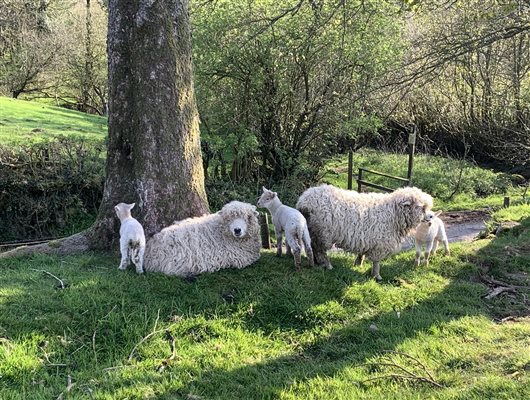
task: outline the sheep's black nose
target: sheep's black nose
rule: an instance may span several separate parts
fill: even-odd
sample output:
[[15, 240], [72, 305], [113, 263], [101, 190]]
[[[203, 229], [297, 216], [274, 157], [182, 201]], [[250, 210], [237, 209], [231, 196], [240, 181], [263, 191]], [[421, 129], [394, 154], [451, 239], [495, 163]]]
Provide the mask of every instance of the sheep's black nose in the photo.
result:
[[241, 233], [241, 229], [239, 228], [235, 228], [234, 231], [235, 234], [238, 235]]

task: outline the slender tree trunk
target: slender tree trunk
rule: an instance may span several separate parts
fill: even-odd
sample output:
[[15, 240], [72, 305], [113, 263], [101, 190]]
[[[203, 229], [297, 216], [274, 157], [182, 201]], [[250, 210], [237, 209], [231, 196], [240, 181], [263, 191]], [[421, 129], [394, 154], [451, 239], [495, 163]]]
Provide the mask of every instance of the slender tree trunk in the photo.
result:
[[98, 248], [108, 248], [118, 240], [119, 222], [114, 212], [114, 206], [120, 202], [137, 203], [132, 213], [143, 225], [146, 235], [150, 236], [176, 220], [201, 215], [209, 211], [206, 197], [199, 134], [199, 122], [192, 81], [191, 40], [187, 0], [109, 0], [108, 54], [109, 64], [109, 131], [105, 186], [103, 198], [95, 224], [87, 231], [56, 242], [13, 250], [2, 254], [0, 258], [37, 252], [65, 254]]

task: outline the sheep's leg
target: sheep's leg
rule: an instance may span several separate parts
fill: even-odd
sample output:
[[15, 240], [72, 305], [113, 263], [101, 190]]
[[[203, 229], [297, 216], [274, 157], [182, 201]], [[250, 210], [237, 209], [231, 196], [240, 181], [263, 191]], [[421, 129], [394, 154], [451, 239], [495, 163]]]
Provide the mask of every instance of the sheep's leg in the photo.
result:
[[328, 269], [332, 269], [332, 266], [327, 256], [327, 250], [332, 246], [327, 247], [318, 234], [311, 234], [310, 230], [310, 235], [312, 239], [311, 243], [314, 257], [314, 260], [317, 265], [324, 267]]
[[425, 253], [425, 263], [428, 267], [429, 263], [429, 259], [432, 252], [433, 246], [434, 246], [434, 242], [436, 242], [436, 240], [434, 240], [427, 243]]
[[121, 262], [118, 268], [120, 270], [126, 270], [130, 262], [130, 256], [129, 251], [130, 251], [129, 247], [127, 243], [120, 245], [121, 258]]
[[416, 254], [415, 261], [415, 266], [417, 267], [419, 266], [421, 262], [422, 244], [417, 241], [415, 243]]
[[288, 243], [291, 248], [294, 258], [295, 268], [298, 270], [302, 269], [301, 268], [301, 245], [297, 239], [291, 235], [290, 234], [286, 234], [286, 243]]
[[380, 268], [379, 261], [376, 261], [372, 260], [372, 268], [371, 272], [372, 276], [377, 282], [381, 282], [382, 281], [382, 277], [380, 275]]
[[314, 268], [314, 258], [313, 251], [311, 245], [311, 239], [310, 237], [309, 232], [306, 228], [303, 232], [303, 236], [302, 238], [304, 245], [305, 250], [309, 265]]
[[282, 233], [281, 229], [279, 229], [275, 226], [274, 231], [275, 229], [275, 233], [277, 244], [277, 249], [276, 256], [281, 257], [282, 253], [283, 236]]
[[358, 254], [356, 257], [354, 264], [356, 266], [360, 266], [362, 267], [365, 257], [365, 255], [363, 254]]
[[139, 247], [136, 251], [135, 249], [135, 254], [133, 258], [133, 262], [136, 267], [136, 271], [139, 275], [140, 274], [144, 273], [143, 264], [144, 255], [145, 251], [145, 247]]
[[292, 252], [291, 248], [287, 242], [286, 240], [286, 255], [288, 256], [292, 256]]

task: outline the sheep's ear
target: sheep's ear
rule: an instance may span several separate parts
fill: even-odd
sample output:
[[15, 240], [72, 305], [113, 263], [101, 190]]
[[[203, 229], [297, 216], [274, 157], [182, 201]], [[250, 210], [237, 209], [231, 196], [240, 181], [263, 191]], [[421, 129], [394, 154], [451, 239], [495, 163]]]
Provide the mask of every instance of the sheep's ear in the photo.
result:
[[411, 206], [412, 204], [413, 203], [409, 200], [403, 200], [401, 204], [405, 206]]
[[433, 214], [437, 217], [442, 214], [442, 210], [440, 210], [434, 213], [436, 214]]

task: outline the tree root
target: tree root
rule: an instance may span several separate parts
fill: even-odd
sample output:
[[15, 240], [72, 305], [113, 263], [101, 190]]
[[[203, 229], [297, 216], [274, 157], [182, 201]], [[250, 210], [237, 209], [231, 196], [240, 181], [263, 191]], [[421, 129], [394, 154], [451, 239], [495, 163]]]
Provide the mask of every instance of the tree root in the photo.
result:
[[92, 248], [89, 238], [90, 230], [87, 230], [62, 239], [55, 240], [40, 244], [28, 246], [21, 246], [11, 250], [1, 253], [0, 254], [0, 260], [15, 257], [26, 256], [38, 254], [69, 255], [84, 252]]

